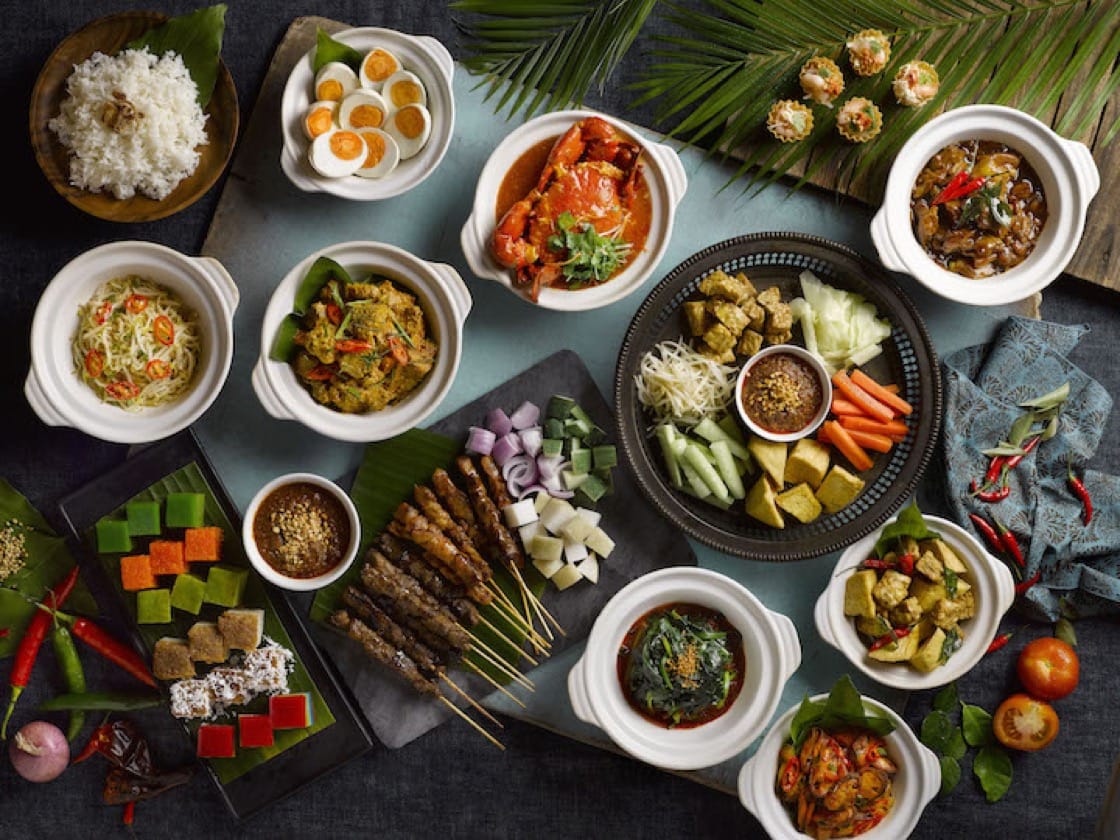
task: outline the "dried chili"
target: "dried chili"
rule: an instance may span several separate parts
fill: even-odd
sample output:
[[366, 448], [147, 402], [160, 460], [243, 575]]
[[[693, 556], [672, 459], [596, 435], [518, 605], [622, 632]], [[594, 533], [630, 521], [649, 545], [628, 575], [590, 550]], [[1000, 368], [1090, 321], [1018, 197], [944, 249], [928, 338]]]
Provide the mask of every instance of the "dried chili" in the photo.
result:
[[1025, 561], [1018, 541], [1014, 533], [1000, 522], [997, 518], [993, 518], [997, 529], [1000, 543], [1003, 547], [1014, 559], [1020, 568], [1025, 568]]
[[83, 761], [95, 754], [103, 755], [112, 766], [107, 775], [102, 797], [106, 805], [124, 804], [154, 797], [172, 788], [186, 783], [190, 778], [192, 770], [161, 771], [154, 766], [147, 740], [132, 720], [121, 719], [98, 727], [85, 748], [74, 758], [72, 763]]
[[1067, 471], [1068, 475], [1067, 482], [1074, 494], [1082, 504], [1082, 521], [1084, 525], [1089, 525], [1092, 519], [1093, 513], [1093, 503], [1090, 495], [1082, 480], [1072, 472], [1072, 463], [1067, 462]]
[[1002, 553], [1004, 549], [1002, 541], [994, 528], [988, 521], [978, 514], [970, 513], [969, 518], [977, 529], [985, 539], [991, 549], [998, 554]]
[[861, 565], [862, 567], [867, 569], [884, 570], [890, 569], [892, 566], [885, 560], [876, 557], [872, 557], [864, 560]]
[[1011, 632], [1006, 632], [993, 639], [986, 651], [986, 653], [992, 653], [1004, 648], [1014, 634]]
[[911, 575], [914, 573], [916, 558], [912, 553], [906, 553], [901, 555], [897, 559], [897, 564], [900, 571], [906, 575]]
[[953, 177], [931, 202], [932, 205], [938, 205], [952, 199], [957, 195], [957, 191], [968, 181], [969, 175], [967, 171], [962, 170], [954, 175]]

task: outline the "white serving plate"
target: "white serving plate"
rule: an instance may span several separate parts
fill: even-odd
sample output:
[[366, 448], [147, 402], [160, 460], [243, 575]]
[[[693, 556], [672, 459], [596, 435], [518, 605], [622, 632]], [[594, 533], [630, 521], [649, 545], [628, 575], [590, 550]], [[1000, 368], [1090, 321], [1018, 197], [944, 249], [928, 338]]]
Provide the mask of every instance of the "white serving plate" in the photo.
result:
[[496, 201], [501, 182], [509, 169], [524, 152], [542, 141], [560, 136], [577, 121], [590, 116], [600, 117], [630, 136], [638, 138], [644, 147], [644, 174], [650, 193], [652, 210], [650, 230], [644, 250], [619, 274], [601, 285], [574, 291], [551, 288], [542, 288], [537, 306], [562, 311], [581, 311], [599, 308], [622, 299], [639, 288], [652, 276], [667, 248], [672, 232], [676, 208], [687, 188], [687, 177], [676, 151], [668, 145], [650, 142], [632, 125], [600, 113], [586, 110], [552, 112], [530, 120], [510, 133], [494, 150], [480, 174], [471, 213], [461, 232], [461, 245], [468, 264], [475, 275], [498, 283], [520, 297], [526, 297], [513, 283], [513, 272], [497, 262], [489, 249], [496, 222]]

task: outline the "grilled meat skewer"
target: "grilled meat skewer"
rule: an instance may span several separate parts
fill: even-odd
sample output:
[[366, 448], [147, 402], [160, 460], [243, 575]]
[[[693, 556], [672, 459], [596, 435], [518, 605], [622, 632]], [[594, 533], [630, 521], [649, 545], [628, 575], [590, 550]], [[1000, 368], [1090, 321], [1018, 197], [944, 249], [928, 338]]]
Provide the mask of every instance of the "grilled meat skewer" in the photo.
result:
[[471, 641], [468, 632], [448, 614], [425, 603], [419, 594], [423, 591], [417, 582], [412, 588], [405, 584], [395, 575], [389, 575], [367, 562], [361, 572], [362, 584], [367, 590], [391, 603], [396, 614], [407, 619], [407, 623], [413, 627], [422, 626], [446, 646], [460, 654], [470, 649]]
[[481, 574], [451, 540], [440, 531], [421, 513], [406, 502], [402, 502], [395, 511], [395, 520], [388, 526], [391, 533], [401, 538], [413, 542], [436, 557], [442, 566], [451, 572], [456, 582], [466, 585], [484, 582]]
[[366, 622], [389, 643], [413, 660], [417, 667], [425, 676], [434, 677], [443, 672], [444, 664], [436, 653], [419, 639], [415, 633], [395, 622], [390, 615], [380, 608], [371, 597], [354, 586], [348, 586], [342, 596], [343, 602], [352, 613]]
[[459, 456], [456, 463], [466, 483], [467, 493], [483, 530], [504, 564], [514, 568], [524, 567], [525, 559], [516, 541], [502, 522], [500, 511], [488, 493], [472, 460], [466, 456]]
[[488, 565], [479, 553], [471, 538], [464, 528], [455, 521], [429, 487], [422, 485], [414, 485], [414, 497], [422, 512], [436, 529], [441, 531], [467, 556], [483, 578], [488, 580], [492, 574]]
[[480, 456], [479, 461], [491, 496], [500, 511], [514, 502], [508, 491], [508, 487], [499, 467], [490, 455]]
[[338, 610], [331, 617], [332, 624], [343, 630], [353, 639], [360, 643], [368, 655], [400, 675], [420, 693], [442, 697], [435, 681], [424, 676], [417, 667], [414, 661], [401, 651], [396, 649], [369, 626], [345, 610]]
[[403, 571], [415, 578], [425, 589], [449, 608], [459, 621], [472, 626], [479, 622], [480, 616], [463, 588], [448, 582], [432, 563], [429, 555], [409, 548], [401, 541], [391, 535], [384, 535], [389, 539], [379, 539], [379, 546], [386, 557]]

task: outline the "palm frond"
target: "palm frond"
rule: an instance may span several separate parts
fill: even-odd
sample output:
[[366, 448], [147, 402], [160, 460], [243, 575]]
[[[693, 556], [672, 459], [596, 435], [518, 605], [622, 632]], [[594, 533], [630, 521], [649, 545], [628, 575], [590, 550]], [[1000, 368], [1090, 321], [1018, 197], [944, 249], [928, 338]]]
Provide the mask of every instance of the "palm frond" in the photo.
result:
[[[1097, 136], [1108, 142], [1120, 127], [1120, 118], [1112, 117], [1106, 126], [1102, 115], [1120, 83], [1120, 5], [1111, 0], [828, 0], [703, 0], [703, 11], [668, 2], [667, 21], [680, 33], [657, 38], [657, 62], [635, 86], [639, 103], [655, 101], [659, 121], [674, 123], [668, 134], [703, 143], [742, 160], [736, 176], [748, 175], [762, 185], [790, 173], [801, 175], [798, 185], [829, 169], [837, 173], [835, 187], [871, 198], [899, 148], [919, 126], [941, 110], [978, 101], [1005, 104], [1028, 111], [1067, 135], [1090, 142]], [[763, 129], [766, 111], [775, 99], [799, 97], [798, 70], [811, 55], [829, 56], [844, 66], [845, 41], [862, 28], [879, 28], [892, 39], [891, 61], [883, 73], [867, 79], [849, 75], [843, 97], [864, 96], [879, 104], [885, 115], [881, 136], [863, 146], [850, 146], [835, 133], [835, 112], [816, 106], [814, 131], [806, 141], [786, 147], [772, 140]], [[896, 106], [889, 83], [901, 64], [921, 58], [937, 66], [942, 88], [935, 102], [917, 110]]]
[[593, 86], [603, 87], [636, 38], [658, 0], [456, 0], [450, 8], [470, 17], [457, 21], [464, 32], [472, 55], [463, 62], [470, 72], [483, 76], [480, 86], [488, 86], [487, 101], [501, 91], [494, 110], [508, 109], [510, 117], [522, 111], [526, 117], [543, 110], [581, 103]]

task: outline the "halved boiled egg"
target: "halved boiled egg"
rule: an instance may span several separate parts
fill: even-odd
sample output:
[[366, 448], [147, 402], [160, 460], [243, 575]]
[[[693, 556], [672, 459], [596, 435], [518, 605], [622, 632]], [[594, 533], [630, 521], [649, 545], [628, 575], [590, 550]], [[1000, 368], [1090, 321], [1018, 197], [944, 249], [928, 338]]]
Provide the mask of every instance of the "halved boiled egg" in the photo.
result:
[[355, 175], [366, 178], [380, 178], [390, 173], [397, 165], [400, 159], [400, 152], [396, 141], [386, 132], [378, 128], [366, 128], [356, 132], [361, 136], [367, 147], [365, 159], [360, 167], [356, 170]]
[[320, 135], [311, 142], [308, 153], [310, 164], [317, 172], [325, 177], [341, 177], [353, 174], [362, 166], [367, 154], [367, 147], [365, 142], [356, 132], [343, 129]]
[[357, 76], [349, 66], [341, 62], [329, 62], [320, 69], [315, 78], [314, 99], [321, 100], [340, 101], [345, 95], [359, 86]]
[[426, 106], [427, 102], [426, 91], [423, 84], [415, 74], [402, 70], [387, 78], [382, 89], [382, 96], [395, 108], [401, 108], [407, 105], [414, 104]]
[[381, 95], [371, 90], [363, 89], [358, 89], [347, 95], [343, 100], [339, 108], [339, 125], [343, 128], [356, 130], [368, 128], [381, 128], [385, 121], [389, 109]]
[[397, 57], [390, 52], [382, 48], [375, 48], [366, 54], [360, 66], [360, 75], [361, 85], [367, 88], [378, 87], [388, 78], [402, 69], [401, 63]]
[[402, 160], [406, 160], [414, 156], [424, 147], [431, 133], [431, 117], [426, 107], [419, 105], [407, 105], [392, 114], [386, 124], [385, 129], [399, 145]]
[[322, 134], [329, 132], [335, 127], [335, 119], [339, 109], [338, 101], [323, 100], [313, 102], [306, 111], [302, 122], [305, 135], [311, 140]]

